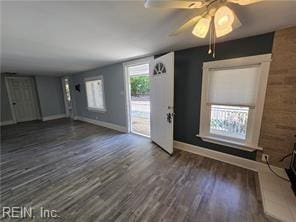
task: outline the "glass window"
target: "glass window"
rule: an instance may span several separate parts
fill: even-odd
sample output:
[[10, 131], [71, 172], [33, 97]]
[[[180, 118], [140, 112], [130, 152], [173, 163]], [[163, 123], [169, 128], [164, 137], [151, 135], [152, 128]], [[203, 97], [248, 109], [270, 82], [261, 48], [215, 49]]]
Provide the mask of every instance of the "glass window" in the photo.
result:
[[199, 133], [197, 136], [201, 138], [205, 141], [240, 149], [252, 151], [257, 149], [262, 151], [262, 148], [258, 146], [259, 142], [260, 130], [268, 75], [271, 58], [271, 54], [262, 55], [207, 62], [203, 63], [202, 90], [200, 112]]
[[213, 134], [218, 135], [245, 140], [246, 139], [247, 127], [248, 121], [249, 107], [224, 106], [220, 105], [211, 105], [210, 124], [210, 133]]
[[103, 79], [101, 78], [98, 79], [88, 80], [85, 81], [86, 89], [87, 100], [88, 108], [91, 109], [105, 111], [106, 109], [104, 99], [103, 83]]

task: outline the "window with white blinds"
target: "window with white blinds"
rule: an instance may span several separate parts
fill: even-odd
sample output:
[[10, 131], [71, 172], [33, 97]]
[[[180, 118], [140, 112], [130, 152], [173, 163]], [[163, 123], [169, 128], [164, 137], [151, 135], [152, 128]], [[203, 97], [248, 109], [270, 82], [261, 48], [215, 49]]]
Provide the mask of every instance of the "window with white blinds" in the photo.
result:
[[259, 80], [259, 66], [252, 66], [248, 67], [235, 68], [221, 69], [210, 69], [209, 72], [208, 103], [211, 104], [230, 105], [241, 106], [254, 107], [256, 103], [257, 87]]
[[100, 76], [96, 78], [87, 79], [85, 80], [85, 84], [87, 100], [88, 109], [101, 111], [105, 111], [106, 110], [104, 96], [104, 91], [103, 80], [102, 76]]
[[199, 137], [206, 141], [212, 142], [236, 148], [241, 148], [249, 150], [260, 149], [258, 145], [265, 95], [271, 55], [261, 55], [234, 59], [209, 62], [204, 63], [203, 71], [202, 90], [200, 121]]

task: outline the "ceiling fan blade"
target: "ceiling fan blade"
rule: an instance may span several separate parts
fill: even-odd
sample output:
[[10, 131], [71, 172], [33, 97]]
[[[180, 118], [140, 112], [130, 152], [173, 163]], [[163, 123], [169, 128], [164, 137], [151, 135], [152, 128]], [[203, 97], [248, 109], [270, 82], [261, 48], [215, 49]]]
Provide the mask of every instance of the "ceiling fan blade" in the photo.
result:
[[265, 0], [228, 0], [228, 2], [235, 3], [241, 5], [248, 5], [256, 3], [263, 1]]
[[201, 8], [206, 5], [205, 0], [145, 0], [144, 6], [146, 7], [144, 8], [173, 8], [184, 9], [188, 9]]
[[202, 17], [201, 15], [197, 16], [196, 16], [192, 18], [185, 23], [181, 26], [174, 32], [169, 35], [171, 36], [175, 36], [188, 29], [196, 24]]

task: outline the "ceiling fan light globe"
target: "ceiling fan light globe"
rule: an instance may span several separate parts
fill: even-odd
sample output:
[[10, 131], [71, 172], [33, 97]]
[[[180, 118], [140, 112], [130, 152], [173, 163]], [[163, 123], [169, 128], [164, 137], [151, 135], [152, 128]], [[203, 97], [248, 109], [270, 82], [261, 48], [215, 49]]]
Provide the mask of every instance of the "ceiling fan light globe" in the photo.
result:
[[217, 23], [218, 23], [219, 26], [223, 26], [229, 23], [229, 19], [230, 19], [228, 15], [224, 15], [226, 16], [223, 16], [219, 19]]
[[241, 25], [241, 24], [235, 14], [229, 7], [225, 6], [222, 6], [216, 11], [214, 19], [214, 23], [216, 35], [217, 38], [224, 36], [228, 34]]
[[232, 25], [234, 21], [234, 13], [229, 7], [225, 6], [222, 6], [216, 11], [214, 19], [215, 28], [218, 29], [224, 29]]
[[192, 34], [200, 38], [205, 38], [209, 30], [210, 25], [211, 21], [211, 18], [201, 18], [195, 26], [192, 32]]
[[222, 29], [217, 30], [216, 28], [216, 37], [218, 38], [226, 35], [233, 31], [233, 30], [232, 26], [230, 26], [223, 29]]

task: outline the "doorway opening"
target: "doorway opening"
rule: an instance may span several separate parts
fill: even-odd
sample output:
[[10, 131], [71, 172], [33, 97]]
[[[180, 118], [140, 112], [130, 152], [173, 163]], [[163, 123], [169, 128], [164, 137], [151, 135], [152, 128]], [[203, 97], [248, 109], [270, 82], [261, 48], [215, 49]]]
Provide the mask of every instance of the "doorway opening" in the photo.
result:
[[149, 66], [149, 62], [145, 61], [147, 62], [142, 63], [138, 63], [133, 65], [128, 65], [126, 68], [127, 73], [128, 93], [128, 106], [129, 113], [128, 111], [129, 127], [131, 132], [137, 134], [144, 135], [142, 136], [150, 137], [150, 85]]

